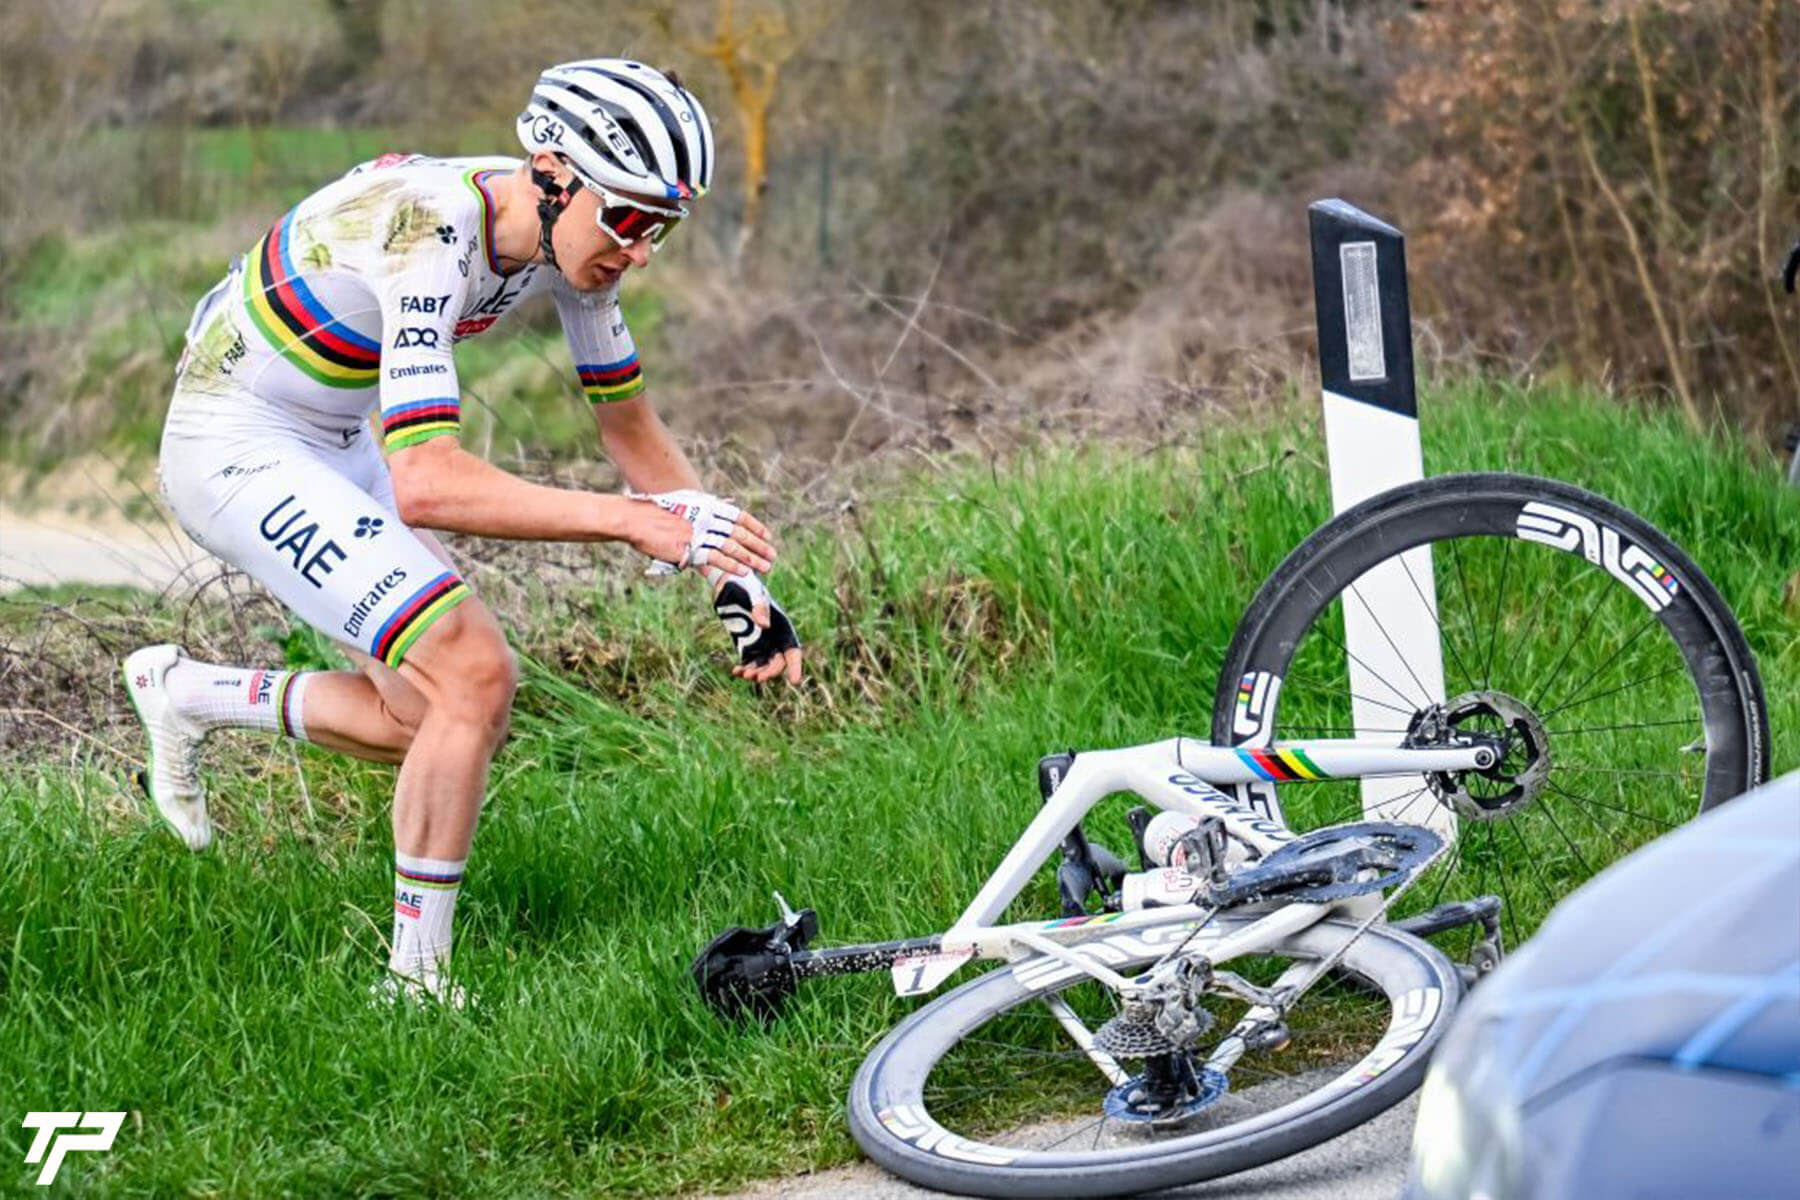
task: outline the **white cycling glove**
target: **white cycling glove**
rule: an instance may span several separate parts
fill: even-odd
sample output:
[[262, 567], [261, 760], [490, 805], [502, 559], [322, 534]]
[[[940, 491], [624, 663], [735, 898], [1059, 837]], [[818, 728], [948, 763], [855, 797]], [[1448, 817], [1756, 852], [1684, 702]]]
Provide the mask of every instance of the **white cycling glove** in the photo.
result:
[[681, 489], [673, 491], [653, 494], [626, 492], [629, 498], [648, 501], [688, 521], [691, 527], [690, 541], [684, 558], [678, 562], [653, 559], [646, 575], [669, 575], [685, 568], [702, 568], [708, 566], [710, 552], [719, 548], [728, 540], [741, 512], [740, 508], [726, 499], [695, 489]]
[[[800, 643], [791, 621], [769, 593], [760, 576], [752, 572], [744, 575], [728, 577], [713, 597], [713, 605], [739, 653], [741, 666], [758, 666], [780, 656], [787, 650], [800, 647]], [[770, 622], [767, 627], [756, 626], [751, 609], [759, 602], [767, 602]], [[720, 571], [707, 571], [708, 578], [716, 583]]]

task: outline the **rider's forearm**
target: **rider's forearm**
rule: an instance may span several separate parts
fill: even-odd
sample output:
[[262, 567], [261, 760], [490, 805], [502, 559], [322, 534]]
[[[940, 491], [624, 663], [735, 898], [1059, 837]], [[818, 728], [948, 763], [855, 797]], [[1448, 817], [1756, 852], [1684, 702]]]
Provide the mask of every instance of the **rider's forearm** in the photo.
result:
[[641, 395], [630, 401], [596, 407], [595, 412], [603, 448], [634, 491], [656, 493], [688, 488], [701, 489], [699, 477], [657, 414]]
[[407, 525], [518, 540], [594, 541], [624, 539], [633, 502], [623, 497], [548, 487], [527, 482], [458, 447], [452, 439], [438, 438], [397, 452], [390, 459], [398, 511]]

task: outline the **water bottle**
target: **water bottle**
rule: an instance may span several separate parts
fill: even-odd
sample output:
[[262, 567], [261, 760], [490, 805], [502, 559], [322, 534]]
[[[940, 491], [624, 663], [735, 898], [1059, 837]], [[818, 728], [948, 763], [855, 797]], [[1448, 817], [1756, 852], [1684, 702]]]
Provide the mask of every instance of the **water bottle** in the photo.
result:
[[1185, 867], [1185, 849], [1180, 840], [1200, 824], [1199, 819], [1189, 815], [1172, 811], [1162, 811], [1152, 818], [1144, 830], [1143, 841], [1145, 853], [1151, 862], [1163, 867], [1180, 868]]
[[1121, 906], [1126, 911], [1193, 903], [1206, 880], [1187, 871], [1187, 847], [1182, 840], [1201, 824], [1198, 818], [1172, 811], [1163, 811], [1152, 818], [1144, 828], [1142, 840], [1146, 857], [1160, 869], [1129, 874], [1124, 878], [1121, 891]]
[[1178, 867], [1162, 867], [1145, 872], [1129, 873], [1123, 877], [1121, 892], [1121, 909], [1127, 912], [1148, 908], [1182, 905], [1195, 902], [1206, 881], [1190, 875]]

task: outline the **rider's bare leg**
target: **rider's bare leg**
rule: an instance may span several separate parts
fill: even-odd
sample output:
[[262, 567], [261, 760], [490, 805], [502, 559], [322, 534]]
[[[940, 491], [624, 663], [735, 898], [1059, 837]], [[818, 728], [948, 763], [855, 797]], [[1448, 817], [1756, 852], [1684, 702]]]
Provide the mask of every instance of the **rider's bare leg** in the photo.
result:
[[506, 734], [518, 668], [496, 619], [480, 600], [473, 596], [439, 619], [408, 651], [400, 673], [426, 702], [399, 774], [394, 813], [395, 845], [404, 852], [439, 857], [465, 857], [482, 803], [490, 760]]
[[515, 662], [496, 620], [473, 595], [438, 619], [408, 650], [399, 672], [425, 702], [399, 773], [393, 811], [396, 868], [394, 933], [388, 966], [396, 974], [417, 980], [440, 996], [439, 973], [450, 956], [454, 908], [475, 826], [483, 803], [490, 762], [505, 735], [517, 678]]
[[308, 742], [372, 761], [402, 763], [428, 704], [423, 694], [396, 671], [358, 652], [352, 656], [360, 661], [361, 671], [321, 672], [310, 676], [306, 690], [304, 716]]
[[[428, 704], [426, 697], [399, 672], [357, 650], [347, 651], [360, 670], [310, 674], [305, 694], [304, 723], [306, 741], [366, 760], [399, 764], [403, 761]], [[453, 569], [457, 564], [439, 539], [428, 530], [415, 529], [411, 532], [441, 561]]]

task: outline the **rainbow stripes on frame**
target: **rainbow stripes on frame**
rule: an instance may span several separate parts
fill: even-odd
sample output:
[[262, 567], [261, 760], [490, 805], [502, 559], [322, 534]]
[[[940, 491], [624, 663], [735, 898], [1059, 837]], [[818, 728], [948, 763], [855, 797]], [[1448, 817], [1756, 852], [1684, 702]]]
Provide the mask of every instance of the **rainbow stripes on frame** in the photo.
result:
[[633, 354], [610, 364], [577, 364], [577, 372], [584, 391], [591, 404], [611, 403], [626, 400], [640, 393], [645, 385], [637, 355]]
[[1281, 782], [1330, 778], [1329, 774], [1317, 766], [1300, 748], [1285, 749], [1238, 749], [1236, 753], [1242, 762], [1253, 770], [1263, 780]]
[[394, 669], [399, 667], [408, 649], [436, 620], [470, 595], [468, 587], [453, 573], [444, 572], [413, 593], [376, 631], [371, 642], [371, 654]]
[[458, 435], [460, 431], [460, 401], [454, 397], [441, 397], [403, 403], [382, 410], [383, 441], [387, 451], [391, 452], [443, 435]]
[[266, 341], [290, 363], [319, 384], [342, 389], [363, 389], [377, 385], [381, 346], [332, 315], [307, 286], [292, 260], [294, 214], [290, 212], [251, 250], [244, 275], [245, 303], [252, 320]]

